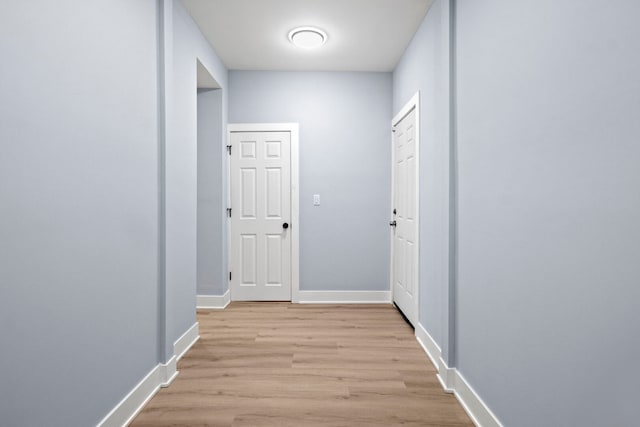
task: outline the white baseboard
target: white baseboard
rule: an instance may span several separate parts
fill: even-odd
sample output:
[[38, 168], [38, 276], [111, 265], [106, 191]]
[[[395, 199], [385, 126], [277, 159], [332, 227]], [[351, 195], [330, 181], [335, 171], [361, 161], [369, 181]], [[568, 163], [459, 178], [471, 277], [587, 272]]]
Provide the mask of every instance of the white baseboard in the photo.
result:
[[448, 366], [441, 356], [438, 361], [438, 379], [446, 393], [455, 393], [455, 379], [456, 369], [448, 367]]
[[161, 380], [160, 385], [163, 388], [168, 387], [178, 375], [177, 366], [177, 358], [175, 353], [168, 362], [164, 364], [159, 364], [160, 370], [160, 375], [161, 373], [160, 380]]
[[174, 344], [174, 354], [178, 361], [182, 358], [187, 351], [191, 348], [200, 337], [199, 334], [199, 323], [195, 322]]
[[359, 303], [363, 304], [372, 303], [391, 303], [391, 291], [298, 291], [296, 300], [292, 301], [303, 304], [305, 303], [328, 304], [355, 304]]
[[177, 366], [177, 362], [199, 338], [198, 331], [199, 329], [197, 321], [174, 344], [174, 354], [167, 363], [157, 365], [123, 398], [115, 407], [112, 411], [108, 414], [98, 423], [98, 427], [120, 427], [127, 426], [159, 390], [161, 388], [169, 386], [178, 375]]
[[418, 323], [415, 329], [416, 338], [431, 361], [438, 371], [437, 377], [441, 384], [445, 392], [454, 394], [476, 426], [481, 427], [503, 427], [498, 419], [462, 376], [456, 368], [448, 367], [441, 355], [441, 349], [428, 332], [424, 326]]
[[476, 426], [487, 427], [502, 427], [501, 423], [479, 396], [467, 382], [457, 369], [453, 369], [455, 372], [455, 395]]
[[439, 368], [439, 361], [441, 354], [441, 350], [435, 341], [423, 326], [418, 322], [415, 328], [415, 334], [416, 338], [431, 361], [434, 367], [438, 370]]
[[230, 301], [230, 292], [228, 289], [225, 294], [217, 296], [213, 295], [197, 295], [197, 308], [202, 309], [224, 309], [229, 305]]
[[118, 427], [127, 426], [159, 390], [162, 387], [168, 386], [178, 374], [175, 363], [175, 356], [166, 364], [158, 364], [129, 392], [103, 420], [98, 423], [98, 427]]
[[161, 386], [163, 373], [161, 373], [162, 365], [160, 364], [155, 367], [129, 392], [103, 420], [98, 423], [98, 427], [119, 427], [128, 425], [144, 406], [157, 392]]

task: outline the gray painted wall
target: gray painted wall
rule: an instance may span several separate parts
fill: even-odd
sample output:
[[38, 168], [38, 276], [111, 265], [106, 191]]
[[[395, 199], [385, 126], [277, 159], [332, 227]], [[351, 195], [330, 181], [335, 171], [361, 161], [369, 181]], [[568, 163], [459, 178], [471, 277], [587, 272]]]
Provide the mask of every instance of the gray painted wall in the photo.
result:
[[638, 189], [640, 166], [640, 28], [637, 23], [640, 3], [631, 0], [608, 3], [592, 0], [577, 2], [538, 1], [530, 3], [485, 0], [458, 2], [458, 48], [459, 258], [457, 360], [459, 370], [507, 426], [637, 426], [637, 385], [640, 380], [640, 337], [636, 330], [640, 322], [640, 199]]
[[446, 359], [448, 351], [448, 316], [449, 186], [449, 1], [436, 0], [433, 4], [393, 73], [393, 115], [397, 114], [418, 90], [421, 95], [420, 141], [420, 275], [419, 305], [420, 322], [443, 350]]
[[[229, 123], [299, 122], [300, 126], [300, 284], [301, 290], [389, 290], [389, 257], [390, 161], [391, 73], [287, 72], [258, 72], [230, 71], [229, 76]], [[321, 194], [321, 207], [312, 206], [312, 194]]]
[[158, 314], [157, 269], [158, 191], [157, 158], [156, 3], [121, 0], [86, 2], [64, 0], [55, 2], [5, 2], [0, 3], [0, 273], [0, 338], [2, 349], [0, 368], [0, 423], [4, 426], [93, 426], [157, 364]]
[[197, 189], [198, 193], [197, 214], [197, 293], [204, 295], [222, 295], [226, 290], [226, 265], [223, 265], [223, 253], [226, 249], [223, 244], [223, 230], [226, 225], [226, 197], [223, 192], [222, 181], [223, 161], [226, 161], [222, 140], [223, 129], [222, 118], [222, 90], [198, 90], [197, 101]]
[[[105, 2], [3, 2], [0, 6], [0, 125], [0, 340], [9, 346], [0, 365], [0, 423], [4, 426], [44, 425], [53, 426], [85, 426], [97, 424], [158, 362], [165, 362], [175, 341], [195, 322], [196, 258], [196, 57], [200, 60], [224, 89], [227, 82], [226, 70], [179, 2], [165, 0], [167, 18], [162, 29], [166, 43], [166, 86], [158, 82], [158, 2], [113, 1]], [[160, 204], [159, 145], [166, 130], [166, 265], [160, 265], [158, 253], [162, 250]], [[158, 107], [161, 93], [167, 98], [167, 124], [158, 121]], [[222, 121], [226, 122], [226, 97], [222, 96]], [[166, 288], [159, 272], [166, 272]]]

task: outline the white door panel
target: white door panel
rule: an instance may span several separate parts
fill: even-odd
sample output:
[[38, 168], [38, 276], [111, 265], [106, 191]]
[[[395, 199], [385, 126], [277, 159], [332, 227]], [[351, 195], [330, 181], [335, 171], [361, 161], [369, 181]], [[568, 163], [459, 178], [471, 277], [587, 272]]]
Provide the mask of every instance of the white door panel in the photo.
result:
[[416, 217], [417, 195], [417, 167], [416, 156], [417, 152], [416, 129], [416, 109], [414, 108], [396, 124], [393, 141], [393, 183], [393, 219], [396, 225], [392, 229], [393, 252], [392, 273], [393, 294], [395, 303], [411, 323], [415, 325], [417, 310], [416, 290], [417, 264], [416, 260], [417, 224]]
[[231, 299], [236, 300], [272, 301], [281, 300], [291, 300], [291, 246], [290, 229], [282, 226], [291, 224], [291, 134], [287, 132], [232, 132], [230, 137], [231, 153], [230, 169], [231, 173], [231, 264], [232, 268], [231, 287]]

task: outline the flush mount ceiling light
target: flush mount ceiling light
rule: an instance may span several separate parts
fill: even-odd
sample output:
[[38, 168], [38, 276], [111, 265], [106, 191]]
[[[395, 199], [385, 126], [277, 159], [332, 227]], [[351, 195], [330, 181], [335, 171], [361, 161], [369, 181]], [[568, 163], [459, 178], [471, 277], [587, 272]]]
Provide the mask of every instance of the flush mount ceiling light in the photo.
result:
[[327, 40], [327, 36], [325, 32], [317, 28], [311, 27], [300, 27], [294, 29], [289, 32], [288, 38], [295, 46], [309, 49], [318, 47], [324, 44]]

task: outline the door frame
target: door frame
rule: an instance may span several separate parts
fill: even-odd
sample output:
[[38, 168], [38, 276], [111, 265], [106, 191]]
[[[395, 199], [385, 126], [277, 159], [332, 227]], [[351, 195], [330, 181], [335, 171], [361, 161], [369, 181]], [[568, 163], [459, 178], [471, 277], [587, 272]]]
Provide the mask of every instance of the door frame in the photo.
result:
[[[289, 132], [291, 137], [290, 163], [291, 167], [290, 175], [291, 183], [290, 189], [291, 207], [290, 235], [291, 239], [291, 302], [298, 303], [300, 298], [299, 279], [299, 177], [299, 123], [228, 123], [227, 128], [227, 144], [230, 144], [232, 133], [243, 132]], [[231, 219], [227, 214], [227, 229], [228, 243], [227, 247], [228, 273], [233, 271], [231, 247]], [[231, 156], [227, 154], [227, 193], [226, 208], [232, 208], [231, 203]], [[228, 288], [231, 296], [230, 280], [228, 281]]]
[[[414, 253], [415, 282], [414, 291], [414, 307], [415, 317], [413, 327], [417, 329], [419, 322], [420, 266], [419, 262], [420, 256], [420, 149], [420, 91], [417, 91], [392, 119], [391, 124], [391, 197], [389, 216], [391, 222], [393, 219], [393, 215], [395, 191], [395, 175], [394, 170], [395, 164], [394, 129], [396, 125], [414, 109], [416, 119], [415, 128], [416, 150], [415, 148], [416, 166], [416, 181], [415, 189], [416, 193], [415, 216], [415, 222], [416, 232], [415, 241], [416, 249]], [[391, 301], [394, 302], [394, 246], [393, 231], [390, 226], [390, 281]]]

